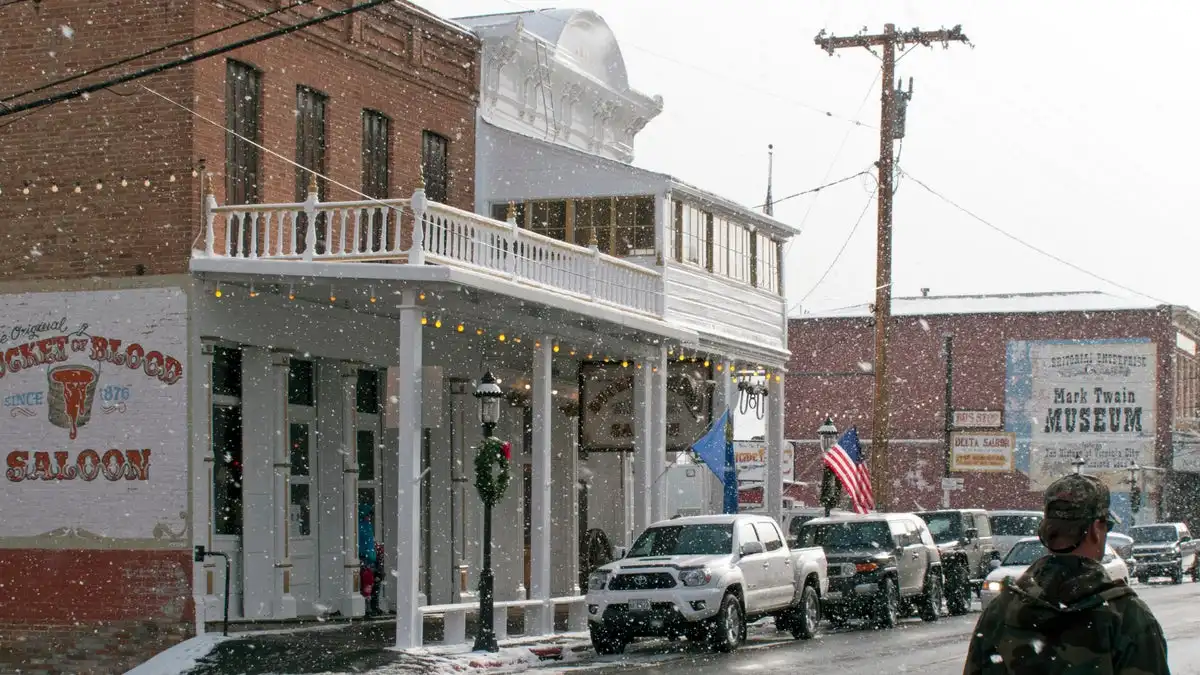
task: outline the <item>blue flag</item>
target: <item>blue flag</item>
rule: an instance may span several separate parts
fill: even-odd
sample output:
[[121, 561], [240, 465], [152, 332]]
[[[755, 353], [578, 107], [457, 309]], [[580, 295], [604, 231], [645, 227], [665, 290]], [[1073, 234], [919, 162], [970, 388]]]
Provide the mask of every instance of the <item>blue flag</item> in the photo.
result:
[[[724, 485], [727, 481], [727, 467], [731, 448], [727, 440], [727, 429], [729, 414], [727, 409], [710, 427], [703, 437], [692, 445], [691, 449]], [[731, 465], [729, 469], [732, 474]], [[734, 484], [736, 489], [736, 478]]]

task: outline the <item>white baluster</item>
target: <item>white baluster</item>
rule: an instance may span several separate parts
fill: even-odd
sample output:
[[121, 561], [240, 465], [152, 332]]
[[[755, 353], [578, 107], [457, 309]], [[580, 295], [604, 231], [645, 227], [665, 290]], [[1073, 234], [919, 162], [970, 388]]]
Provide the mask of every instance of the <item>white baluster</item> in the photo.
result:
[[[207, 256], [211, 257], [215, 255], [215, 234], [214, 227], [216, 215], [214, 209], [218, 206], [211, 185], [211, 180], [209, 180], [205, 202], [206, 234], [206, 241], [205, 243]], [[225, 253], [228, 254], [228, 246]]]
[[234, 214], [230, 213], [225, 216], [224, 239], [224, 254], [227, 258], [231, 256], [231, 234], [234, 220], [236, 217]]
[[318, 198], [318, 187], [315, 173], [310, 173], [307, 196], [303, 206], [306, 217], [306, 228], [304, 261], [312, 261], [315, 253], [316, 237], [316, 210]]
[[258, 214], [252, 211], [247, 213], [247, 216], [250, 220], [250, 229], [251, 233], [250, 244], [250, 252], [249, 257], [256, 260], [258, 256], [257, 242], [258, 238]]
[[413, 213], [412, 242], [408, 253], [409, 263], [420, 265], [424, 264], [424, 231], [428, 204], [422, 180], [421, 186], [414, 193], [410, 201]]
[[263, 253], [264, 257], [270, 258], [272, 255], [271, 245], [272, 241], [271, 232], [271, 225], [274, 213], [270, 211], [266, 211], [262, 213], [263, 223], [263, 234], [264, 238], [263, 249]]

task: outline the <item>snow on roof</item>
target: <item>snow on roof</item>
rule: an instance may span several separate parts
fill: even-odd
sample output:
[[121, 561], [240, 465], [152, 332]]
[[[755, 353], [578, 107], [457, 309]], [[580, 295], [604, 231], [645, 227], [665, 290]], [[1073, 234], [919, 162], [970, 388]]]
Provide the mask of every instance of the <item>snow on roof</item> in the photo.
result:
[[[892, 298], [892, 315], [897, 316], [914, 316], [980, 314], [1010, 314], [1025, 313], [1122, 311], [1155, 309], [1161, 305], [1152, 301], [1127, 298], [1098, 291], [1054, 292], [972, 295], [961, 295], [898, 297]], [[847, 318], [872, 316], [871, 304], [864, 304], [813, 313], [791, 313], [789, 319]]]

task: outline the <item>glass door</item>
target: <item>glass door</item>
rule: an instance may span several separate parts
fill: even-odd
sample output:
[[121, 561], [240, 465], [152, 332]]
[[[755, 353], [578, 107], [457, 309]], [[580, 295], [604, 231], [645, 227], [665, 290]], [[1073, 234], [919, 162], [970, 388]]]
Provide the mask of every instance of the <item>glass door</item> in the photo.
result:
[[358, 471], [357, 513], [358, 523], [358, 554], [360, 563], [373, 563], [372, 573], [373, 581], [370, 594], [365, 594], [368, 615], [378, 613], [383, 596], [383, 584], [387, 584], [386, 565], [386, 548], [382, 539], [383, 530], [382, 523], [381, 447], [380, 382], [379, 372], [374, 370], [360, 370], [357, 385], [357, 410], [355, 432], [355, 448]]

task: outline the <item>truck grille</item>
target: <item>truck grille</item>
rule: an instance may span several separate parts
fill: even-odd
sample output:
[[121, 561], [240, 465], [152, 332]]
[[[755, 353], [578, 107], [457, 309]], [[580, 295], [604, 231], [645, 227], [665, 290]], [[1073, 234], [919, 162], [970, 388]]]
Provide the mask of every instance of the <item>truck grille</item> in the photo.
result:
[[609, 590], [620, 591], [653, 590], [669, 589], [676, 586], [675, 580], [670, 573], [634, 573], [617, 575], [610, 581], [608, 586]]

